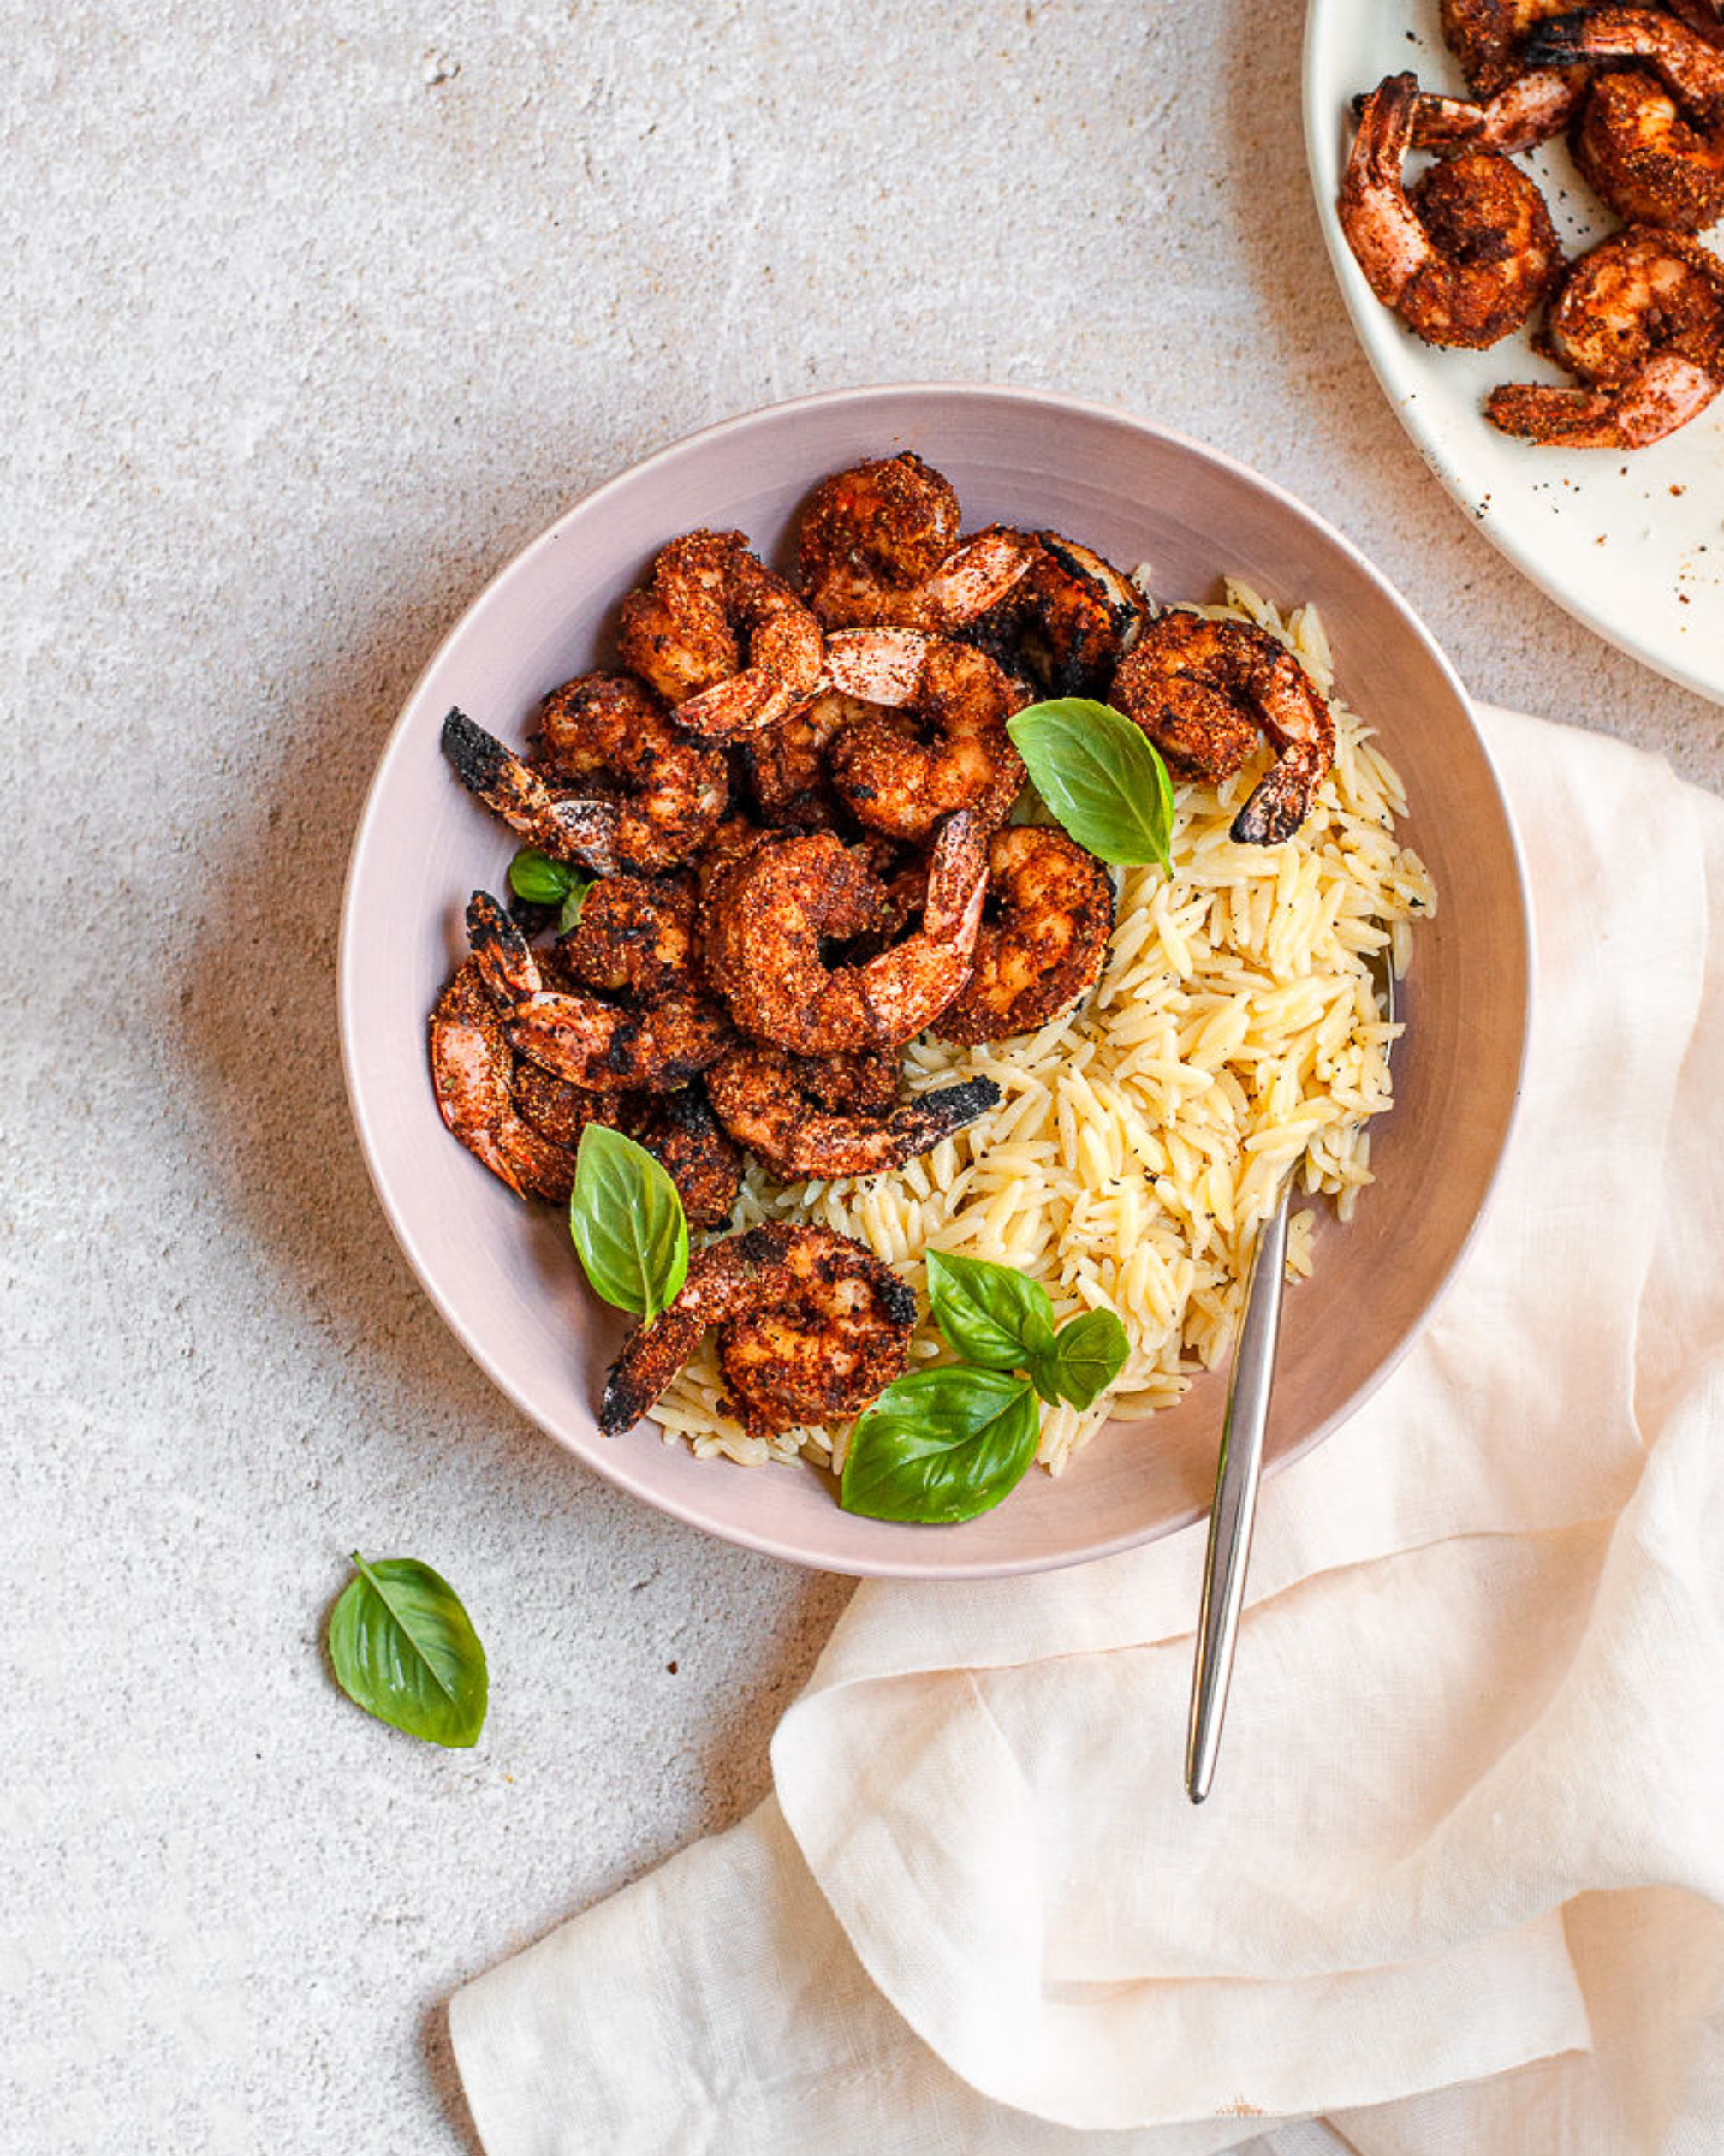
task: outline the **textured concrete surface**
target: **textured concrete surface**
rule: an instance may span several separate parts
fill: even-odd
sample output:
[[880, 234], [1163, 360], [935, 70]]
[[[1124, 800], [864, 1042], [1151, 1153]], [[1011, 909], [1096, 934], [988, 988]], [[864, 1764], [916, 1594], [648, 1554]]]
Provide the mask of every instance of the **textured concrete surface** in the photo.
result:
[[[1620, 658], [1519, 581], [1438, 491], [1376, 391], [1332, 286], [1301, 168], [1293, 0], [929, 7], [550, 4], [122, 8], [3, 4], [9, 512], [0, 533], [9, 736], [4, 1458], [0, 1514], [7, 1701], [0, 1880], [0, 2099], [11, 2152], [471, 2150], [437, 2007], [455, 1983], [748, 1806], [765, 1785], [764, 1740], [848, 1591], [704, 1541], [617, 1498], [516, 1418], [449, 1340], [392, 1247], [351, 1141], [337, 1069], [331, 980], [342, 863], [371, 765], [409, 682], [481, 581], [588, 485], [715, 417], [823, 385], [942, 376], [1055, 385], [1131, 407], [1224, 445], [1331, 515], [1402, 585], [1478, 691], [1654, 744], [1706, 783], [1724, 783], [1724, 716]], [[437, 1754], [361, 1718], [325, 1676], [319, 1629], [351, 1547], [425, 1556], [458, 1583], [490, 1648], [495, 1706], [476, 1753]]]

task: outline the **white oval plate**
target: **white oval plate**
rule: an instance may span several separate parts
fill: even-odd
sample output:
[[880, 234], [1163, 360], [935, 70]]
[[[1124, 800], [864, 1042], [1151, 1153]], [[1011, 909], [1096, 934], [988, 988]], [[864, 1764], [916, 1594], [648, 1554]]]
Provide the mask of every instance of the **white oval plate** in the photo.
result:
[[[1465, 95], [1459, 70], [1440, 36], [1437, 0], [1309, 0], [1304, 52], [1303, 96], [1307, 157], [1325, 240], [1354, 326], [1391, 406], [1443, 486], [1498, 548], [1555, 602], [1611, 643], [1693, 691], [1724, 702], [1724, 400], [1661, 444], [1634, 454], [1545, 449], [1500, 434], [1483, 416], [1483, 398], [1498, 383], [1566, 379], [1520, 333], [1485, 352], [1434, 349], [1418, 340], [1372, 295], [1341, 232], [1335, 201], [1352, 133], [1352, 98], [1409, 67], [1426, 87]], [[1566, 253], [1574, 256], [1617, 227], [1558, 141], [1523, 160], [1541, 185]]]

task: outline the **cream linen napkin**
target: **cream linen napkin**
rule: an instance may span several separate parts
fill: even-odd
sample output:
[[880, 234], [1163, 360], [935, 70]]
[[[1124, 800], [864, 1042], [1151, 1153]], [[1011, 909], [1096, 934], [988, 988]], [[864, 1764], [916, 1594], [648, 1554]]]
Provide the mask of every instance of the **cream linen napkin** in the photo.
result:
[[[1276, 2120], [1323, 2115], [1363, 2156], [1532, 2156], [1724, 2150], [1724, 944], [1708, 927], [1724, 896], [1724, 806], [1608, 739], [1490, 711], [1483, 717], [1525, 846], [1535, 908], [1536, 1006], [1521, 1116], [1489, 1219], [1420, 1345], [1358, 1416], [1264, 1493], [1222, 1769], [1207, 1806], [1188, 1807], [1180, 1772], [1202, 1530], [1073, 1572], [966, 1587], [864, 1586], [773, 1742], [775, 1795], [738, 1829], [694, 1847], [456, 1995], [450, 2026], [487, 2156], [877, 2150], [906, 2156], [1105, 2149], [1191, 2156], [1253, 2141]], [[1308, 2148], [1312, 2129], [1287, 2128], [1260, 2146]]]

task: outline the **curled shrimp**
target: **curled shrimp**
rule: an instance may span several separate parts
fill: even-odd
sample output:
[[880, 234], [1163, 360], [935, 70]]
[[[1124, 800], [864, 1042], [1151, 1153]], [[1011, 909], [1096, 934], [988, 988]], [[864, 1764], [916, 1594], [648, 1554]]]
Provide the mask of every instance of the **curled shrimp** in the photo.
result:
[[1547, 208], [1534, 182], [1501, 156], [1473, 150], [1431, 167], [1409, 194], [1400, 175], [1409, 143], [1418, 85], [1412, 74], [1385, 79], [1364, 101], [1357, 138], [1342, 180], [1338, 209], [1342, 229], [1376, 295], [1424, 340], [1438, 346], [1488, 347], [1521, 325], [1543, 300], [1561, 268], [1561, 254]]
[[829, 832], [766, 837], [736, 856], [710, 884], [704, 915], [707, 971], [739, 1029], [757, 1039], [808, 1056], [903, 1044], [925, 1027], [954, 998], [967, 974], [986, 886], [985, 835], [972, 813], [962, 811], [948, 820], [933, 847], [921, 927], [916, 933], [865, 960], [828, 968], [823, 947], [877, 933], [889, 920], [885, 891], [861, 855]]
[[835, 734], [829, 754], [835, 789], [859, 822], [895, 838], [921, 840], [947, 814], [989, 801], [996, 822], [1005, 816], [1024, 783], [1024, 767], [1006, 730], [1006, 719], [1023, 701], [1001, 669], [979, 649], [918, 631], [890, 628], [835, 632], [827, 640], [828, 676], [839, 691], [883, 709], [856, 717]]
[[834, 823], [835, 800], [828, 768], [828, 749], [844, 730], [871, 713], [869, 706], [829, 686], [800, 712], [751, 738], [740, 751], [762, 820], [770, 827], [828, 828]]
[[1153, 621], [1117, 670], [1113, 700], [1150, 737], [1174, 770], [1184, 776], [1221, 781], [1239, 769], [1263, 733], [1276, 751], [1276, 760], [1235, 816], [1229, 835], [1238, 843], [1274, 844], [1291, 837], [1309, 812], [1335, 755], [1335, 726], [1329, 707], [1296, 656], [1269, 633], [1257, 626], [1174, 610]]
[[1573, 265], [1549, 313], [1547, 335], [1552, 354], [1588, 386], [1578, 388], [1514, 384], [1493, 390], [1486, 403], [1486, 414], [1499, 428], [1536, 442], [1572, 448], [1635, 449], [1656, 442], [1697, 415], [1724, 388], [1724, 264], [1686, 235], [1637, 226], [1606, 241]]
[[678, 727], [710, 742], [728, 744], [788, 718], [817, 694], [823, 668], [821, 627], [790, 587], [764, 567], [739, 532], [716, 533], [702, 529], [670, 542], [656, 556], [647, 584], [623, 599], [616, 643], [623, 664], [650, 684], [671, 706]]
[[693, 858], [719, 823], [728, 804], [728, 763], [722, 751], [701, 747], [674, 726], [650, 688], [628, 676], [589, 674], [567, 682], [544, 699], [530, 762], [552, 787], [603, 795], [618, 792], [612, 849], [621, 866], [651, 872], [674, 867]]
[[1111, 671], [1147, 616], [1147, 602], [1132, 580], [1092, 550], [1050, 531], [1031, 533], [1003, 532], [998, 535], [1022, 545], [1030, 558], [1025, 573], [996, 606], [966, 629], [967, 637], [991, 654], [1007, 672], [1025, 677], [1049, 696], [1096, 696], [1103, 692]]
[[969, 980], [933, 1027], [942, 1039], [966, 1044], [1000, 1039], [1043, 1026], [1091, 986], [1100, 973], [1115, 918], [1114, 888], [1103, 865], [1062, 831], [1031, 825], [1014, 825], [996, 833], [989, 844], [990, 885]]
[[996, 605], [1031, 563], [1017, 534], [989, 532], [960, 545], [957, 497], [946, 479], [912, 452], [872, 461], [824, 479], [810, 497], [798, 530], [798, 580], [813, 611], [825, 628], [897, 626], [948, 635]]
[[513, 1084], [516, 1062], [496, 1008], [486, 989], [478, 961], [471, 957], [458, 968], [435, 1004], [428, 1028], [433, 1090], [440, 1114], [450, 1132], [518, 1195], [567, 1200], [573, 1181], [578, 1129], [568, 1142], [557, 1143], [529, 1122], [518, 1106]]
[[656, 1098], [633, 1124], [631, 1135], [658, 1159], [675, 1184], [690, 1225], [710, 1228], [727, 1224], [740, 1192], [743, 1162], [740, 1148], [719, 1123], [704, 1084], [698, 1078], [687, 1087]]
[[538, 960], [518, 926], [489, 894], [476, 891], [467, 907], [467, 923], [473, 952], [486, 988], [505, 1016], [508, 1042], [520, 1054], [591, 1093], [665, 1092], [681, 1087], [722, 1055], [731, 1037], [720, 1010], [706, 997], [689, 992], [668, 994], [634, 1010], [604, 1002], [594, 996], [548, 990]]
[[853, 1241], [826, 1228], [771, 1224], [714, 1242], [693, 1255], [682, 1289], [669, 1308], [632, 1334], [608, 1375], [597, 1419], [603, 1435], [621, 1435], [648, 1412], [693, 1352], [709, 1326], [719, 1326], [721, 1364], [740, 1417], [752, 1433], [769, 1434], [809, 1422], [849, 1419], [858, 1414], [905, 1369], [916, 1314], [915, 1295], [881, 1260]]
[[751, 1045], [733, 1049], [714, 1066], [707, 1082], [715, 1111], [728, 1133], [780, 1179], [867, 1176], [901, 1167], [998, 1105], [1001, 1090], [991, 1078], [978, 1077], [899, 1102], [895, 1059], [888, 1053], [806, 1059], [776, 1048]]
[[1650, 9], [1608, 5], [1566, 14], [1540, 26], [1528, 51], [1554, 63], [1644, 61], [1647, 68], [1604, 73], [1596, 81], [1575, 133], [1572, 146], [1581, 170], [1610, 208], [1626, 222], [1695, 233], [1724, 215], [1724, 49], [1680, 21]]
[[577, 981], [603, 991], [625, 992], [646, 998], [697, 987], [696, 885], [687, 874], [651, 879], [621, 874], [602, 879], [588, 892], [577, 922], [556, 944], [557, 960]]
[[959, 498], [948, 480], [912, 451], [830, 474], [813, 490], [802, 513], [798, 533], [798, 579], [813, 611], [828, 628], [872, 622], [883, 593], [913, 590], [932, 575], [958, 545], [960, 525]]

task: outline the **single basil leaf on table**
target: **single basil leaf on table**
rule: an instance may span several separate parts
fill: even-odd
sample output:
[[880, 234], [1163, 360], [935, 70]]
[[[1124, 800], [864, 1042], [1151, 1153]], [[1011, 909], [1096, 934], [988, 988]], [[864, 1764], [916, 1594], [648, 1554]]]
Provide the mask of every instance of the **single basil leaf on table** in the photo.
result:
[[488, 1674], [485, 1650], [458, 1595], [437, 1572], [417, 1560], [400, 1558], [367, 1562], [355, 1551], [351, 1559], [358, 1575], [342, 1593], [330, 1614], [327, 1640], [333, 1671], [344, 1692], [366, 1712], [407, 1733], [447, 1748], [471, 1748], [483, 1728], [488, 1701]]
[[929, 1294], [933, 1314], [948, 1344], [970, 1364], [991, 1368], [1014, 1370], [1052, 1349], [1055, 1334], [1054, 1308], [1043, 1283], [995, 1262], [930, 1249], [927, 1258]]
[[1086, 1409], [1117, 1376], [1130, 1350], [1124, 1326], [1115, 1312], [1093, 1309], [1067, 1321], [1056, 1336], [1050, 1353], [1032, 1367], [1032, 1376], [1044, 1399], [1052, 1400], [1055, 1394], [1079, 1409]]
[[668, 1307], [682, 1286], [690, 1258], [687, 1224], [677, 1188], [660, 1163], [637, 1143], [603, 1125], [590, 1123], [581, 1134], [569, 1211], [571, 1233], [587, 1279], [603, 1300], [648, 1320]]
[[1166, 765], [1141, 729], [1109, 705], [1070, 697], [1041, 703], [1022, 709], [1008, 721], [1008, 732], [1044, 802], [1072, 838], [1103, 861], [1117, 866], [1158, 865], [1171, 871], [1169, 846], [1174, 815], [1173, 789]]
[[959, 1366], [916, 1372], [894, 1381], [858, 1421], [852, 1431], [841, 1485], [841, 1504], [850, 1512], [884, 1520], [948, 1525], [969, 1519], [1000, 1503], [1022, 1478], [1035, 1457], [1041, 1416], [1034, 1390], [1025, 1379], [999, 1371]]
[[568, 896], [572, 886], [582, 881], [574, 872], [535, 849], [521, 849], [513, 857], [508, 872], [510, 886], [517, 896], [528, 902], [549, 905], [562, 904]]

